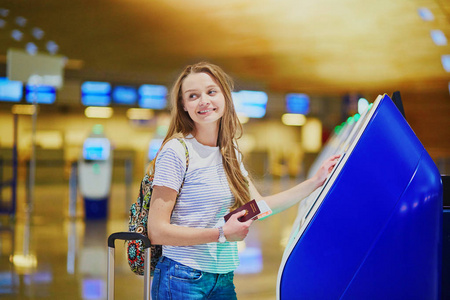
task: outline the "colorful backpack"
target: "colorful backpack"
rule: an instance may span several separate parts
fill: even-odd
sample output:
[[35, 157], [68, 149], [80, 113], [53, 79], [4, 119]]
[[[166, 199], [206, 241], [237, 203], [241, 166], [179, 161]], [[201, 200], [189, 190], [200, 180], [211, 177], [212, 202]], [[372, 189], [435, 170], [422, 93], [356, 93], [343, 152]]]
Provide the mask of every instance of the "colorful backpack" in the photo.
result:
[[[135, 232], [140, 233], [146, 236], [148, 235], [147, 228], [150, 203], [152, 192], [153, 175], [146, 174], [141, 182], [139, 194], [136, 203], [131, 205], [129, 217], [129, 232]], [[140, 275], [144, 275], [144, 266], [145, 254], [142, 241], [140, 240], [131, 240], [127, 242], [127, 253], [129, 266], [134, 273]], [[152, 276], [157, 263], [162, 254], [162, 245], [151, 245], [151, 274]], [[186, 175], [189, 163], [188, 149], [183, 139], [177, 139], [185, 147], [186, 163]], [[177, 198], [181, 192], [185, 179], [184, 177]]]

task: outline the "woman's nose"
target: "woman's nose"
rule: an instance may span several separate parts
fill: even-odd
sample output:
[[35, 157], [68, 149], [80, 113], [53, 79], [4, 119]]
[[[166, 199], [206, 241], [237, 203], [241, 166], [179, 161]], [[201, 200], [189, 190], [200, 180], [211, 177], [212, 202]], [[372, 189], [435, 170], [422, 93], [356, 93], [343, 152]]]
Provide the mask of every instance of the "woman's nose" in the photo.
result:
[[200, 99], [200, 103], [199, 103], [201, 106], [208, 105], [210, 102], [209, 96], [207, 94], [203, 94]]

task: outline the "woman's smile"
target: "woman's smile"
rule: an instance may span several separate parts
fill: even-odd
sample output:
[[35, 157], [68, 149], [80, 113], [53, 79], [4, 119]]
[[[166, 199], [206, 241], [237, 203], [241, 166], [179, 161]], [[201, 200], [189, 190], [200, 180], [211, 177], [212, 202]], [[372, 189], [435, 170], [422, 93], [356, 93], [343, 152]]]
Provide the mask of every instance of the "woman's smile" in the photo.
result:
[[199, 111], [200, 112], [198, 113], [203, 115], [209, 113], [213, 111], [215, 111], [215, 109], [209, 109], [205, 110]]

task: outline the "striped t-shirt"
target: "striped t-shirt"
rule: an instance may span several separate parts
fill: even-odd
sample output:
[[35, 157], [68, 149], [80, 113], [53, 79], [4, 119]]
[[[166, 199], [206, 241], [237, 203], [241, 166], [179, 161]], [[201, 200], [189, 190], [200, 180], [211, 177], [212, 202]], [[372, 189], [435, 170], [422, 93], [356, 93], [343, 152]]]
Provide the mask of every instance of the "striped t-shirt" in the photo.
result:
[[[223, 216], [229, 212], [229, 208], [234, 202], [234, 197], [230, 190], [225, 172], [219, 147], [211, 147], [200, 144], [192, 135], [188, 135], [185, 140], [189, 153], [189, 164], [183, 187], [175, 205], [171, 218], [171, 224], [187, 227], [198, 228], [213, 228], [223, 222]], [[239, 264], [236, 242], [228, 242], [221, 244], [216, 242], [206, 244], [187, 246], [163, 246], [163, 255], [189, 267], [207, 272], [219, 274], [227, 273], [236, 269]], [[174, 139], [166, 143], [158, 155], [155, 166], [153, 185], [168, 187], [178, 192], [180, 188], [186, 168], [185, 148], [178, 140]], [[241, 171], [245, 177], [249, 175], [241, 163]]]

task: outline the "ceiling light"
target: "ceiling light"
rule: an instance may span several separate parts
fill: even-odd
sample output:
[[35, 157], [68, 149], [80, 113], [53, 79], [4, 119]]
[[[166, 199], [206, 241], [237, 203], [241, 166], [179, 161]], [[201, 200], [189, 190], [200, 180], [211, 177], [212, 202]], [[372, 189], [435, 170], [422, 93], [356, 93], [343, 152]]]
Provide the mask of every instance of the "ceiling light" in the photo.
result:
[[38, 47], [32, 42], [30, 42], [26, 44], [25, 48], [28, 54], [33, 55], [35, 55], [38, 51]]
[[110, 107], [96, 107], [90, 106], [85, 109], [85, 116], [89, 118], [102, 118], [106, 119], [107, 118], [111, 118], [113, 114], [113, 109]]
[[0, 16], [5, 17], [7, 17], [9, 15], [9, 11], [8, 9], [0, 8]]
[[11, 36], [14, 40], [19, 41], [21, 41], [23, 37], [23, 33], [19, 30], [16, 29], [11, 32]]
[[440, 30], [431, 30], [430, 33], [433, 41], [436, 45], [440, 46], [447, 45], [447, 39], [444, 33]]
[[306, 123], [306, 119], [305, 115], [299, 114], [298, 114], [287, 113], [282, 115], [282, 123], [288, 126], [302, 126]]
[[42, 39], [44, 35], [44, 31], [41, 29], [37, 27], [36, 27], [32, 29], [32, 34], [36, 39], [40, 40]]
[[153, 110], [149, 109], [135, 108], [129, 108], [126, 113], [127, 117], [131, 120], [149, 120], [153, 118], [154, 114]]
[[49, 53], [52, 54], [56, 54], [58, 52], [59, 48], [59, 46], [53, 41], [48, 41], [46, 44], [46, 48]]
[[441, 60], [443, 67], [444, 68], [446, 72], [450, 72], [450, 55], [446, 54], [448, 55], [443, 55], [441, 56]]
[[27, 19], [26, 19], [23, 17], [19, 17], [21, 16], [17, 17], [16, 17], [15, 21], [17, 25], [22, 26], [20, 27], [25, 27], [26, 23], [27, 23]]
[[419, 8], [418, 11], [419, 16], [425, 21], [432, 21], [434, 20], [434, 16], [432, 12], [427, 8], [425, 7], [421, 7], [423, 8]]

